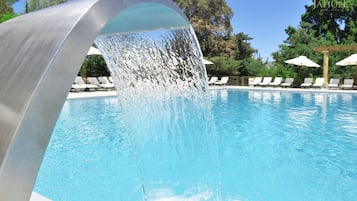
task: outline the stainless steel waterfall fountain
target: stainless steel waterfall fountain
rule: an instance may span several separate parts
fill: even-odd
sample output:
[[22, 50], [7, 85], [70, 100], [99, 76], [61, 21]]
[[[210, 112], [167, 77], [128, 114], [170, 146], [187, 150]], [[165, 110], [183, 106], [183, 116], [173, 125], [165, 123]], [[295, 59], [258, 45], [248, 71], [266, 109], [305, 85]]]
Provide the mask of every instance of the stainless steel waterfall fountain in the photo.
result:
[[167, 29], [178, 27], [188, 27], [189, 23], [177, 6], [169, 0], [78, 0], [29, 14], [23, 15], [0, 25], [0, 161], [0, 200], [7, 201], [24, 201], [29, 199], [44, 154], [54, 126], [72, 83], [87, 53], [95, 38], [100, 34], [115, 32], [138, 32], [146, 30]]

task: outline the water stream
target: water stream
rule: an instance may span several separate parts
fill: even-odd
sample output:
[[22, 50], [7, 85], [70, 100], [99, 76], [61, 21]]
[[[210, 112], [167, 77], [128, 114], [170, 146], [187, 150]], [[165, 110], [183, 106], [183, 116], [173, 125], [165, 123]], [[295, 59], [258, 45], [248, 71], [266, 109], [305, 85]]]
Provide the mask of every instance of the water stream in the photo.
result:
[[138, 170], [141, 180], [141, 189], [143, 196], [143, 200], [157, 201], [172, 200], [212, 201], [221, 200], [218, 154], [216, 135], [210, 107], [209, 95], [207, 95], [207, 77], [200, 49], [192, 29], [180, 29], [178, 30], [163, 30], [150, 32], [110, 34], [98, 36], [95, 42], [103, 55], [114, 79], [127, 127], [132, 146], [132, 150], [135, 154]]

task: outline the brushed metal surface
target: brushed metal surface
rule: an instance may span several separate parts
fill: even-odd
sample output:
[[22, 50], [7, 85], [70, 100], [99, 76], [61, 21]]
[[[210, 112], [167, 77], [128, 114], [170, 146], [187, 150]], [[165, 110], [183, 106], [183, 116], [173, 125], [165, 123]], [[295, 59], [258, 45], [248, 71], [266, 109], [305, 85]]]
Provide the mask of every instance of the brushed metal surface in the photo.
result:
[[[104, 33], [115, 31], [138, 31], [151, 29], [170, 29], [177, 26], [189, 26], [187, 19], [171, 0], [78, 0], [17, 17], [0, 25], [0, 173], [0, 200], [7, 201], [22, 201], [29, 200], [37, 174], [54, 126], [72, 83], [84, 59], [89, 48], [98, 34], [106, 27]], [[165, 11], [160, 13], [152, 13], [145, 9], [145, 5], [156, 7]], [[150, 17], [151, 22], [141, 21], [135, 8], [139, 8], [143, 19]], [[134, 27], [120, 23], [131, 21], [131, 17], [136, 19]], [[162, 24], [163, 19], [168, 19]], [[123, 11], [125, 15], [120, 15]], [[125, 20], [120, 18], [124, 16]]]

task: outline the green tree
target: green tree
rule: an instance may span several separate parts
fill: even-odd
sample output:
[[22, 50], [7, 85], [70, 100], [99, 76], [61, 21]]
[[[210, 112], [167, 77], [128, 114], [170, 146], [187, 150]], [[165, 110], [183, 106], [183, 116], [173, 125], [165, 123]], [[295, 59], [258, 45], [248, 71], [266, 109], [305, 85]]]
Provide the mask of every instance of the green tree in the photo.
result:
[[244, 33], [232, 34], [232, 29], [230, 21], [233, 15], [233, 12], [227, 4], [225, 0], [174, 0], [184, 11], [187, 17], [190, 21], [194, 29], [200, 44], [203, 54], [213, 61], [214, 65], [205, 66], [209, 74], [218, 76], [229, 75], [249, 75], [258, 70], [255, 68], [264, 66], [260, 59], [256, 60], [251, 56], [258, 51], [251, 47], [250, 40], [253, 39]]
[[352, 41], [356, 42], [357, 36], [357, 0], [312, 0], [313, 4], [309, 6], [305, 6], [307, 11], [302, 15], [302, 21], [309, 23], [312, 25], [311, 29], [315, 30], [315, 36], [320, 38], [331, 37], [331, 35], [338, 44]]
[[17, 16], [14, 12], [13, 8], [12, 7], [13, 4], [19, 0], [0, 0], [0, 23], [1, 23]]
[[177, 4], [177, 5], [183, 9], [185, 14], [190, 21], [194, 29], [201, 46], [202, 51], [204, 55], [209, 56], [217, 56], [221, 54], [223, 50], [220, 48], [227, 46], [227, 41], [231, 35], [233, 29], [232, 28], [230, 21], [233, 15], [233, 13], [231, 9], [228, 5], [225, 0], [174, 0]]
[[248, 57], [250, 58], [244, 58], [246, 59], [242, 60], [242, 64], [239, 67], [240, 76], [266, 76], [268, 71], [268, 69], [260, 57], [258, 58]]
[[12, 2], [8, 0], [0, 0], [0, 14], [13, 13]]
[[109, 76], [110, 74], [105, 61], [102, 55], [88, 55], [82, 65], [79, 74], [83, 77], [90, 77]]
[[13, 18], [19, 15], [16, 14], [14, 13], [8, 13], [0, 15], [0, 23], [4, 22]]
[[249, 42], [249, 41], [253, 39], [246, 34], [242, 32], [238, 33], [233, 36], [234, 40], [234, 45], [235, 43], [237, 50], [236, 48], [235, 54], [234, 56], [236, 60], [241, 60], [252, 57], [253, 53], [256, 53], [257, 51], [257, 50], [253, 48]]
[[[279, 51], [273, 53], [273, 57], [275, 61], [275, 66], [274, 70], [279, 69], [277, 72], [283, 73], [276, 75], [284, 77], [288, 74], [290, 76], [294, 76], [296, 86], [300, 85], [304, 77], [310, 77], [319, 75], [323, 74], [321, 68], [315, 68], [301, 67], [291, 65], [283, 64], [286, 60], [297, 57], [301, 55], [306, 56], [316, 62], [322, 64], [322, 57], [320, 53], [313, 51], [312, 47], [320, 45], [321, 43], [317, 37], [315, 37], [315, 31], [311, 28], [311, 24], [305, 22], [301, 22], [300, 27], [296, 28], [289, 26], [285, 31], [288, 36], [284, 43], [279, 46]], [[292, 71], [288, 70], [289, 71], [282, 70], [283, 67], [292, 69]]]
[[26, 13], [38, 10], [52, 6], [67, 2], [69, 0], [29, 0], [27, 1], [26, 2]]
[[[314, 5], [306, 6], [306, 12], [302, 16], [302, 21], [312, 24], [311, 29], [315, 30], [315, 36], [319, 41], [319, 45], [333, 45], [356, 44], [357, 40], [357, 0], [315, 0], [313, 4]], [[337, 51], [329, 54], [329, 76], [331, 77], [338, 78], [353, 77], [351, 68], [340, 67], [335, 65], [336, 62], [350, 55], [353, 52], [347, 51]]]
[[[278, 47], [280, 48], [278, 52], [273, 53], [273, 56], [276, 62], [275, 67], [278, 68], [282, 68], [289, 65], [284, 64], [284, 61], [300, 55], [304, 55], [322, 65], [322, 54], [314, 51], [312, 48], [318, 46], [333, 46], [343, 44], [356, 44], [357, 32], [356, 26], [357, 20], [357, 15], [356, 10], [357, 0], [345, 0], [341, 1], [337, 0], [314, 0], [312, 5], [306, 7], [305, 5], [306, 11], [302, 16], [300, 26], [296, 28], [292, 27], [289, 27], [285, 30], [288, 36], [286, 41]], [[334, 64], [352, 53], [348, 51], [344, 51], [340, 52], [333, 52], [329, 54], [329, 77], [339, 78], [352, 77], [352, 73], [350, 69], [342, 68]], [[316, 77], [322, 75], [322, 68], [302, 68], [302, 71], [295, 85], [299, 85], [304, 77]], [[299, 75], [297, 67], [290, 66], [294, 69], [295, 74]]]
[[253, 54], [258, 52], [256, 49], [252, 48], [249, 41], [253, 39], [246, 34], [241, 32], [237, 34], [232, 35], [228, 40], [221, 44], [222, 53], [217, 56], [215, 56], [208, 59], [214, 61], [214, 64], [206, 67], [209, 74], [220, 76], [227, 75], [240, 76], [244, 76], [260, 74], [264, 71], [266, 67], [260, 58], [253, 58]]
[[207, 73], [210, 75], [221, 76], [225, 76], [229, 75], [234, 76], [239, 76], [240, 74], [238, 67], [239, 66], [241, 65], [242, 61], [238, 61], [230, 58], [228, 58], [221, 56], [214, 56], [216, 57], [211, 57], [210, 60], [211, 61], [215, 64], [211, 65], [206, 65]]

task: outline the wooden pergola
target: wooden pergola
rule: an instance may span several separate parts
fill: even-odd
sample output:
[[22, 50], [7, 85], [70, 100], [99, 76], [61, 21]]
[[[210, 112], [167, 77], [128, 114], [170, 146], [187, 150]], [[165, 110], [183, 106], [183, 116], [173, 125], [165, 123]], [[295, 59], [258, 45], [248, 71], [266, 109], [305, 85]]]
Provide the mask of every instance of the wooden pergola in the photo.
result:
[[[328, 83], [328, 66], [329, 60], [328, 55], [330, 52], [341, 51], [357, 51], [357, 46], [356, 44], [354, 45], [345, 45], [327, 46], [323, 46], [313, 47], [313, 50], [319, 52], [323, 53], [323, 76], [325, 81], [324, 86], [327, 87]], [[357, 78], [357, 65], [356, 67], [356, 80]]]

